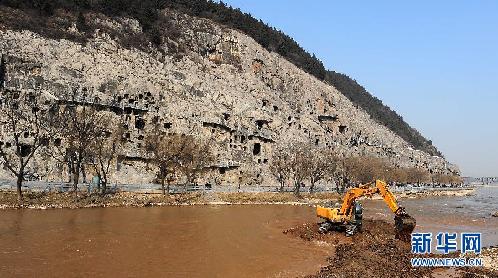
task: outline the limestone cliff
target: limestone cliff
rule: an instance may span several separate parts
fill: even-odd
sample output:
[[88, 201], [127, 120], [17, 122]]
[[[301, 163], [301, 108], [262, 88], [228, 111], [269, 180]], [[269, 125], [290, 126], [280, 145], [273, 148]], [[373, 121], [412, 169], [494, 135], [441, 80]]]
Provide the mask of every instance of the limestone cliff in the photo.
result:
[[[124, 46], [108, 31], [140, 33], [140, 25], [133, 19], [96, 16], [91, 19], [108, 28], [97, 29], [88, 41], [79, 43], [74, 41], [51, 39], [29, 31], [0, 28], [0, 50], [3, 72], [3, 91], [29, 91], [58, 100], [67, 100], [70, 93], [77, 92], [79, 97], [75, 101], [83, 105], [97, 105], [122, 117], [125, 122], [127, 144], [115, 178], [126, 183], [152, 182], [153, 171], [143, 171], [145, 165], [137, 161], [146, 156], [142, 141], [148, 129], [159, 127], [168, 132], [214, 138], [217, 161], [209, 178], [214, 183], [236, 183], [240, 177], [250, 176], [246, 183], [274, 183], [268, 169], [273, 148], [291, 141], [300, 141], [334, 149], [341, 155], [370, 155], [388, 159], [393, 164], [404, 167], [416, 166], [426, 168], [435, 173], [458, 174], [458, 168], [444, 159], [413, 149], [408, 143], [384, 126], [380, 125], [333, 87], [304, 72], [277, 54], [267, 51], [248, 36], [205, 19], [194, 18], [165, 10], [181, 29], [181, 38], [162, 44], [162, 49], [146, 51]], [[32, 163], [33, 171], [42, 171], [39, 160]], [[74, 23], [67, 31], [77, 35], [79, 31]], [[182, 49], [180, 54], [171, 48]]]

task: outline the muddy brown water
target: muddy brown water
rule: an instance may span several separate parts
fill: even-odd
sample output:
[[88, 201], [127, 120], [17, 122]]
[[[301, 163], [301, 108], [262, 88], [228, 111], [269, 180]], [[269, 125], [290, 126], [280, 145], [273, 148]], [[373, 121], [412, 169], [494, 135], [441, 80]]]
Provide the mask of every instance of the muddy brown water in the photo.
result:
[[281, 231], [300, 224], [316, 220], [313, 207], [273, 205], [269, 206], [206, 206], [139, 208], [107, 208], [68, 210], [64, 209], [41, 211], [30, 210], [0, 211], [0, 277], [294, 277], [314, 273], [325, 263], [330, 251], [315, 244], [286, 236]]
[[[285, 235], [281, 231], [304, 223], [317, 222], [314, 208], [306, 206], [272, 205], [261, 206], [246, 205], [242, 206], [199, 206], [143, 208], [116, 208], [36, 210], [10, 210], [0, 211], [0, 277], [229, 277], [293, 277], [316, 273], [325, 264], [332, 247], [305, 241]], [[491, 192], [479, 190], [474, 197], [448, 197], [405, 200], [400, 201], [417, 220], [416, 231], [441, 232], [482, 232], [484, 246], [498, 245], [498, 219], [489, 216], [497, 204], [498, 188]], [[393, 222], [393, 216], [381, 200], [363, 200], [365, 218], [383, 219]]]

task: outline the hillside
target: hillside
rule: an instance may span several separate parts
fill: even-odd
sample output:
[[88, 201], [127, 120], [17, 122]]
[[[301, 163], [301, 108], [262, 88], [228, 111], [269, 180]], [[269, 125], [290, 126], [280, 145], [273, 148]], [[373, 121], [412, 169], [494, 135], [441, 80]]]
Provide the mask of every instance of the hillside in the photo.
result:
[[[150, 42], [157, 46], [161, 45], [164, 35], [174, 40], [178, 35], [176, 27], [171, 25], [169, 21], [160, 16], [158, 11], [167, 8], [175, 10], [192, 16], [210, 19], [231, 28], [236, 29], [250, 36], [268, 51], [277, 53], [306, 72], [333, 85], [354, 103], [365, 110], [375, 120], [385, 126], [404, 139], [415, 148], [433, 155], [443, 156], [433, 145], [431, 141], [423, 137], [418, 131], [411, 127], [398, 114], [368, 92], [354, 80], [346, 75], [332, 71], [327, 71], [320, 60], [303, 49], [292, 38], [245, 13], [221, 3], [202, 0], [178, 0], [166, 1], [150, 0], [142, 1], [138, 0], [128, 1], [117, 0], [95, 1], [58, 0], [54, 1], [41, 0], [37, 1], [4, 0], [2, 4], [8, 6], [22, 9], [27, 12], [27, 17], [15, 17], [3, 16], [0, 23], [15, 29], [26, 29], [55, 38], [63, 38], [78, 41], [86, 40], [86, 35], [77, 35], [61, 32], [58, 25], [68, 23], [45, 20], [53, 16], [57, 9], [61, 8], [71, 11], [77, 18], [78, 25], [86, 33], [92, 33], [92, 26], [87, 25], [82, 14], [89, 11], [101, 12], [109, 16], [128, 16], [138, 20], [144, 32], [143, 36], [121, 40], [124, 45], [143, 48]], [[123, 34], [113, 34], [118, 37]]]
[[[341, 157], [362, 155], [380, 157], [397, 167], [420, 167], [434, 174], [458, 174], [458, 168], [444, 159], [412, 148], [410, 143], [377, 121], [335, 88], [307, 73], [277, 53], [269, 51], [251, 37], [237, 30], [207, 19], [184, 14], [175, 9], [164, 9], [157, 12], [155, 23], [149, 26], [128, 15], [110, 16], [106, 13], [87, 10], [83, 12], [69, 9], [38, 10], [18, 9], [0, 6], [0, 49], [2, 76], [0, 93], [35, 96], [43, 103], [69, 104], [85, 107], [91, 106], [111, 114], [122, 122], [124, 146], [115, 169], [118, 183], [146, 184], [154, 181], [154, 172], [148, 164], [145, 138], [152, 132], [187, 135], [211, 141], [216, 161], [210, 167], [211, 171], [204, 182], [212, 184], [275, 184], [269, 168], [274, 150], [293, 142], [300, 142], [334, 150]], [[29, 166], [32, 172], [44, 177], [59, 178], [62, 174], [57, 162], [39, 156]]]
[[338, 90], [354, 103], [365, 110], [373, 118], [390, 129], [402, 138], [411, 144], [417, 149], [427, 152], [432, 155], [443, 156], [432, 143], [431, 141], [425, 138], [415, 129], [411, 127], [405, 122], [401, 116], [387, 106], [383, 104], [381, 100], [373, 96], [362, 86], [355, 81], [355, 80], [344, 74], [333, 71], [327, 71], [325, 80], [334, 86]]

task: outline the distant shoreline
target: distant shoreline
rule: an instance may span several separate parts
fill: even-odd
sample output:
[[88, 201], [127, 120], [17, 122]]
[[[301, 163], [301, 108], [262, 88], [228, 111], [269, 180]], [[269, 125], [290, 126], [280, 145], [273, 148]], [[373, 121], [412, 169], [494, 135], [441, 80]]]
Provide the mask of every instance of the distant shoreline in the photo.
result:
[[[39, 209], [37, 210], [67, 208], [71, 209], [82, 208], [127, 207], [149, 207], [172, 206], [211, 205], [293, 205], [312, 206], [329, 202], [340, 202], [342, 195], [337, 193], [303, 193], [298, 197], [292, 193], [266, 192], [194, 192], [165, 195], [154, 193], [120, 192], [103, 196], [95, 194], [78, 193], [77, 199], [72, 192], [59, 193], [25, 192], [25, 200], [18, 204], [16, 192], [11, 190], [2, 190], [0, 194], [0, 209], [6, 210], [13, 209]], [[410, 199], [436, 197], [459, 197], [474, 194], [474, 188], [456, 189], [441, 188], [437, 190], [414, 192], [399, 192], [394, 194], [400, 199]], [[371, 199], [381, 199], [381, 196], [375, 196]]]

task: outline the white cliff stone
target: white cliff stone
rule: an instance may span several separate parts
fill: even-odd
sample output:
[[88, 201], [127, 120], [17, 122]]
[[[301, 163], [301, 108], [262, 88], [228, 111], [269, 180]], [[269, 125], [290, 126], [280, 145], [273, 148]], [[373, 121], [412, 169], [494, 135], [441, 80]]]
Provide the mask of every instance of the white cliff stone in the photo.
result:
[[[183, 29], [184, 35], [179, 43], [189, 44], [187, 52], [180, 58], [155, 52], [147, 52], [122, 47], [107, 34], [102, 31], [84, 45], [66, 40], [52, 40], [28, 31], [0, 30], [0, 53], [8, 57], [14, 57], [36, 66], [33, 72], [23, 72], [7, 62], [6, 89], [17, 90], [28, 89], [36, 76], [45, 95], [63, 100], [70, 90], [88, 90], [88, 96], [80, 101], [91, 102], [96, 100], [107, 105], [117, 105], [125, 110], [122, 116], [128, 124], [129, 139], [126, 156], [144, 156], [141, 139], [148, 130], [154, 127], [153, 121], [157, 121], [163, 129], [169, 132], [192, 134], [205, 138], [215, 138], [219, 170], [214, 171], [207, 179], [220, 183], [234, 183], [246, 173], [254, 173], [253, 181], [247, 182], [275, 184], [268, 168], [272, 151], [276, 146], [295, 141], [308, 142], [333, 149], [345, 156], [364, 154], [386, 158], [392, 163], [403, 167], [422, 166], [436, 173], [458, 173], [458, 168], [445, 160], [414, 149], [408, 143], [384, 126], [376, 122], [363, 110], [358, 108], [335, 88], [306, 73], [275, 53], [268, 52], [251, 38], [237, 31], [222, 27], [207, 20], [178, 16], [180, 26], [196, 26]], [[151, 181], [151, 170], [144, 165], [129, 163], [121, 173], [115, 173], [115, 179], [127, 183]], [[109, 28], [122, 29], [126, 26], [134, 32], [141, 32], [137, 21], [122, 19], [108, 21]], [[143, 130], [135, 126], [138, 119], [146, 122]], [[148, 171], [127, 170], [135, 165]], [[253, 153], [257, 143], [261, 149], [257, 155]], [[140, 112], [126, 113], [127, 109]]]

